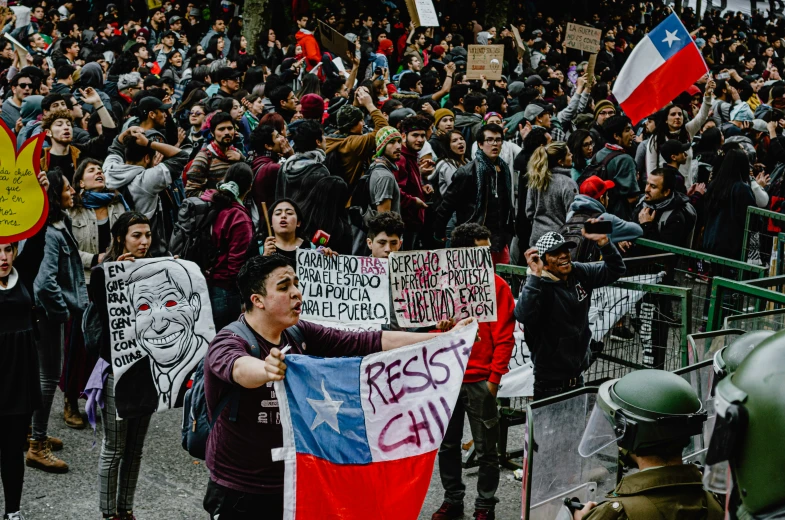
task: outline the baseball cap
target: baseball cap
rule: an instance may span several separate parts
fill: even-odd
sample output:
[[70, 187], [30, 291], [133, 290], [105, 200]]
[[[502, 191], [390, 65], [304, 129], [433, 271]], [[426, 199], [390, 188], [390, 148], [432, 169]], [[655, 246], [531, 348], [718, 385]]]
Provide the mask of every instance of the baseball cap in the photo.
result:
[[580, 194], [585, 195], [598, 200], [609, 190], [615, 187], [615, 182], [610, 180], [604, 180], [597, 176], [594, 175], [587, 178], [580, 186]]
[[547, 254], [556, 252], [565, 248], [569, 249], [573, 249], [577, 247], [576, 243], [572, 241], [568, 241], [560, 234], [556, 232], [547, 232], [538, 239], [535, 246], [540, 256]]
[[180, 16], [176, 15], [169, 18], [169, 25], [172, 25], [177, 22], [182, 20], [182, 18]]
[[533, 103], [528, 105], [524, 111], [524, 118], [531, 122], [532, 122], [539, 116], [544, 112], [553, 112], [553, 105], [547, 104], [548, 105], [543, 104]]
[[667, 141], [660, 146], [660, 154], [667, 162], [672, 156], [683, 152], [687, 152], [692, 146], [688, 143], [683, 143], [675, 139], [672, 139]]
[[760, 119], [753, 119], [752, 124], [751, 126], [754, 131], [759, 132], [768, 132], [768, 129], [767, 124], [764, 120]]
[[508, 85], [508, 92], [511, 97], [516, 97], [523, 93], [526, 87], [525, 83], [518, 81], [514, 81]]
[[220, 81], [224, 80], [235, 79], [242, 77], [242, 72], [238, 71], [238, 70], [231, 67], [220, 67], [218, 70], [211, 74], [211, 78], [214, 79], [214, 83], [220, 84]]
[[155, 97], [149, 96], [142, 98], [138, 105], [138, 109], [139, 113], [145, 117], [150, 112], [154, 110], [165, 110], [170, 109], [172, 105], [163, 103], [160, 99]]
[[528, 86], [540, 86], [544, 83], [543, 82], [542, 78], [538, 75], [535, 74], [528, 77], [525, 81], [525, 85]]

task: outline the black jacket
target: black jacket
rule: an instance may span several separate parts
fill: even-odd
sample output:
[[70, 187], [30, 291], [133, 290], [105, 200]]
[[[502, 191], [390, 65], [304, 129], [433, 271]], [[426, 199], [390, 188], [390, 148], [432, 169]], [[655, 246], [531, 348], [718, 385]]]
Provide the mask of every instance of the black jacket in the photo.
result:
[[[484, 225], [489, 228], [494, 235], [504, 237], [504, 244], [495, 244], [503, 249], [512, 237], [514, 232], [514, 217], [510, 194], [512, 189], [510, 178], [500, 172], [498, 176], [499, 181], [498, 192], [500, 204], [499, 213], [500, 217], [499, 222], [492, 222], [486, 221], [488, 197], [490, 188], [490, 179], [486, 179], [482, 186], [478, 186], [477, 161], [473, 160], [456, 170], [451, 183], [444, 195], [441, 204], [436, 208], [433, 229], [438, 238], [444, 238], [447, 224], [453, 213], [457, 213], [457, 225], [469, 222], [474, 222]], [[478, 193], [480, 189], [480, 206], [477, 208]]]
[[625, 274], [625, 265], [616, 247], [610, 242], [600, 249], [604, 260], [600, 263], [573, 263], [573, 269], [566, 281], [555, 281], [543, 276], [529, 275], [518, 299], [514, 313], [517, 320], [523, 324], [525, 340], [530, 350], [534, 366], [535, 380], [559, 381], [579, 377], [590, 365], [590, 341], [592, 336], [588, 316], [593, 290], [613, 283]]
[[[681, 247], [690, 248], [698, 214], [691, 205], [687, 196], [680, 192], [675, 192], [672, 201], [665, 207], [655, 212], [654, 221], [640, 224], [644, 232], [643, 238]], [[637, 221], [643, 206], [643, 197], [635, 208], [634, 216]]]

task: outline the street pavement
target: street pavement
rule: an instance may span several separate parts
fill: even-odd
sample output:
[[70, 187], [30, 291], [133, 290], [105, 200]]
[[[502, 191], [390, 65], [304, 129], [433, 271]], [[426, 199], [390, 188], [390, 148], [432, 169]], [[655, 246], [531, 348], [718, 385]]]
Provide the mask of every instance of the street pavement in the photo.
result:
[[[135, 498], [134, 510], [137, 520], [208, 520], [208, 515], [201, 507], [209, 472], [203, 462], [194, 460], [182, 449], [180, 435], [181, 409], [153, 415], [145, 445], [139, 481]], [[50, 418], [50, 435], [61, 438], [65, 445], [64, 450], [56, 454], [70, 465], [69, 473], [61, 475], [48, 474], [36, 469], [26, 468], [22, 510], [27, 520], [99, 520], [97, 467], [102, 436], [100, 422], [96, 435], [90, 430], [72, 430], [65, 426], [62, 417], [63, 403], [62, 394], [58, 389]], [[520, 519], [521, 483], [514, 480], [510, 470], [503, 469], [497, 496], [500, 501], [495, 512], [498, 520], [516, 520]], [[431, 485], [419, 520], [428, 520], [441, 503], [443, 495], [437, 465], [431, 479]], [[470, 519], [476, 494], [477, 468], [464, 471], [464, 479], [467, 489], [465, 518]], [[523, 428], [518, 426], [510, 432], [511, 448], [522, 443]], [[260, 511], [259, 520], [271, 520]], [[466, 442], [471, 437], [467, 428], [464, 436]]]

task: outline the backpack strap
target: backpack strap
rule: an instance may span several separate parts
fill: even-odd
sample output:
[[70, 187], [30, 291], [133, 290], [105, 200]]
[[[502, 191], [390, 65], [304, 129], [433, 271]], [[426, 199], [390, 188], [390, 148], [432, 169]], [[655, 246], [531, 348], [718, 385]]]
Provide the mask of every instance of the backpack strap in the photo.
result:
[[288, 332], [300, 350], [305, 350], [305, 339], [301, 329], [296, 325], [294, 325], [286, 329], [286, 332]]
[[[251, 350], [251, 355], [258, 359], [261, 359], [261, 350], [255, 335], [251, 329], [244, 322], [237, 320], [224, 327], [243, 339], [249, 346]], [[211, 428], [225, 407], [231, 402], [230, 416], [229, 419], [234, 422], [237, 420], [239, 405], [240, 389], [236, 388], [222, 399], [216, 408], [216, 411], [211, 422]]]

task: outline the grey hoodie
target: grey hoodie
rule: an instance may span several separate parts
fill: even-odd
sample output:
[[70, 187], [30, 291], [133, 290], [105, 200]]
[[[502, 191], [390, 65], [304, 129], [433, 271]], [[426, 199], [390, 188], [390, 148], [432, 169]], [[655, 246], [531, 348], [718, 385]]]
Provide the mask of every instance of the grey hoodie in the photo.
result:
[[626, 221], [616, 216], [606, 212], [605, 207], [597, 200], [586, 195], [578, 194], [573, 201], [567, 214], [567, 220], [568, 222], [575, 212], [594, 213], [601, 212], [599, 219], [612, 222], [613, 226], [613, 232], [607, 236], [613, 243], [635, 240], [643, 235], [643, 229], [636, 223]]
[[296, 154], [286, 161], [281, 168], [277, 178], [275, 199], [288, 198], [294, 200], [297, 204], [301, 205], [317, 181], [330, 175], [329, 169], [323, 164], [327, 156], [324, 151], [318, 148], [311, 151]]

